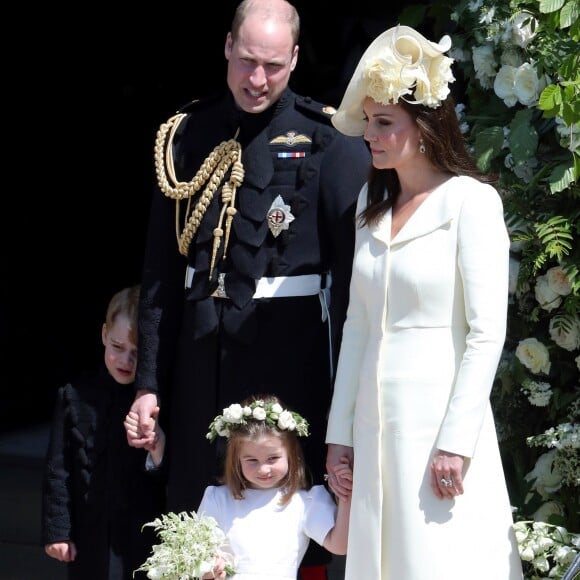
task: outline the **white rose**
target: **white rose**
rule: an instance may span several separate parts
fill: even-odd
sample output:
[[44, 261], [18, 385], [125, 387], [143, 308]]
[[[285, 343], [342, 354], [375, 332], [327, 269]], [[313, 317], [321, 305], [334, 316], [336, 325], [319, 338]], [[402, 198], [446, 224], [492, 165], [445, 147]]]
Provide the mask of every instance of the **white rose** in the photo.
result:
[[528, 546], [524, 548], [524, 549], [520, 551], [520, 558], [524, 561], [533, 561], [535, 557], [535, 553], [531, 547]]
[[512, 19], [512, 42], [516, 45], [522, 48], [525, 48], [529, 42], [535, 35], [535, 31], [538, 25], [537, 21], [531, 14], [524, 12], [520, 12]]
[[502, 99], [507, 107], [513, 107], [518, 101], [515, 91], [515, 82], [517, 69], [515, 67], [508, 65], [503, 65], [497, 74], [494, 81], [493, 87], [497, 96]]
[[291, 412], [287, 411], [283, 411], [279, 416], [277, 426], [282, 430], [288, 430], [293, 431], [296, 427], [296, 422]]
[[553, 341], [560, 347], [568, 351], [572, 351], [580, 348], [580, 319], [577, 317], [570, 317], [564, 326], [561, 322], [557, 326], [558, 318], [551, 318], [549, 325], [549, 334]]
[[283, 409], [281, 405], [277, 403], [274, 403], [271, 407], [272, 412], [273, 412], [279, 415], [281, 412], [282, 414]]
[[253, 418], [257, 420], [264, 420], [266, 417], [266, 410], [262, 407], [255, 407], [252, 414]]
[[545, 345], [535, 338], [528, 338], [519, 342], [515, 352], [516, 356], [525, 367], [531, 370], [532, 373], [537, 374], [541, 372], [545, 374], [549, 373], [551, 365], [549, 358], [549, 352]]
[[229, 434], [229, 429], [227, 425], [228, 424], [221, 420], [218, 420], [215, 425], [215, 429], [218, 435], [223, 437], [227, 437]]
[[243, 409], [243, 414], [246, 418], [247, 417], [251, 416], [252, 412], [252, 410], [250, 406], [245, 406]]
[[533, 514], [533, 519], [536, 521], [541, 521], [546, 522], [551, 515], [555, 515], [564, 516], [565, 512], [562, 504], [556, 501], [551, 500], [546, 502], [542, 504], [538, 510]]
[[545, 274], [544, 276], [540, 276], [536, 279], [536, 283], [534, 291], [536, 299], [542, 308], [548, 312], [560, 306], [561, 302], [561, 296], [550, 287], [547, 276]]
[[551, 493], [559, 490], [561, 486], [561, 475], [554, 464], [554, 460], [557, 450], [553, 449], [538, 457], [534, 468], [525, 476], [525, 480], [532, 483], [532, 489], [534, 489], [546, 500]]
[[241, 423], [243, 416], [243, 407], [239, 404], [233, 404], [223, 410], [223, 417], [226, 422], [231, 423]]
[[529, 63], [524, 63], [517, 69], [515, 74], [514, 91], [520, 103], [526, 106], [530, 106], [536, 104], [539, 98], [540, 88], [540, 81], [537, 75], [536, 69]]
[[546, 276], [550, 289], [551, 289], [558, 294], [564, 296], [569, 295], [572, 289], [570, 281], [564, 270], [561, 266], [556, 266], [551, 268], [546, 272]]

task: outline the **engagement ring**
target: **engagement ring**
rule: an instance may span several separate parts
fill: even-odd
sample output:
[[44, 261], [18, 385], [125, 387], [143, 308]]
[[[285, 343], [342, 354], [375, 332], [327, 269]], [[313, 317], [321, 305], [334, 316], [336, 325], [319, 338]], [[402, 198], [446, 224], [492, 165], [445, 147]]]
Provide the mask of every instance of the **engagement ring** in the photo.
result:
[[445, 486], [446, 487], [453, 487], [453, 481], [451, 478], [447, 479], [443, 477], [440, 480], [441, 485]]

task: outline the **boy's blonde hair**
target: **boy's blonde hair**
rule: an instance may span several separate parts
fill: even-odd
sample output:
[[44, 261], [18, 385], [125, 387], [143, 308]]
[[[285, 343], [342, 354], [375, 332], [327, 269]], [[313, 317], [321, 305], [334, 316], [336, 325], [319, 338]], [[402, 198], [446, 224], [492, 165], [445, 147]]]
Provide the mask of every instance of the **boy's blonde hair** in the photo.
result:
[[140, 291], [140, 285], [135, 285], [123, 289], [114, 294], [109, 303], [107, 308], [105, 321], [107, 328], [111, 328], [114, 324], [117, 317], [121, 314], [126, 315], [129, 320], [130, 324], [129, 338], [136, 346], [138, 337], [137, 335], [138, 321], [138, 306]]

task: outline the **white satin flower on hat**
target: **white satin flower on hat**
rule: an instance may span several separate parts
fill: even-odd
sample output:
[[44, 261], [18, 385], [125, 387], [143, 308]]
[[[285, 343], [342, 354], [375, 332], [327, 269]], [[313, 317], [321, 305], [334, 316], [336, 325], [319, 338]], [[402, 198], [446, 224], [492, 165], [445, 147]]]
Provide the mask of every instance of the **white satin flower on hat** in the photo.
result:
[[438, 108], [450, 93], [449, 84], [455, 80], [451, 67], [453, 59], [443, 54], [451, 48], [451, 39], [447, 34], [437, 43], [428, 40], [413, 28], [401, 25], [397, 25], [381, 34], [371, 44], [362, 56], [350, 81], [339, 108], [332, 118], [333, 125], [344, 134], [354, 136], [363, 134], [366, 124], [363, 109], [363, 102], [367, 96], [384, 105], [397, 103], [402, 99], [408, 102], [433, 108]]
[[403, 27], [403, 33], [389, 35], [386, 45], [376, 58], [367, 61], [362, 74], [366, 87], [366, 95], [383, 104], [395, 104], [402, 98], [409, 96], [408, 101], [434, 108], [438, 107], [449, 93], [448, 83], [455, 80], [451, 70], [452, 59], [440, 53], [427, 50], [427, 40], [411, 29], [412, 33]]

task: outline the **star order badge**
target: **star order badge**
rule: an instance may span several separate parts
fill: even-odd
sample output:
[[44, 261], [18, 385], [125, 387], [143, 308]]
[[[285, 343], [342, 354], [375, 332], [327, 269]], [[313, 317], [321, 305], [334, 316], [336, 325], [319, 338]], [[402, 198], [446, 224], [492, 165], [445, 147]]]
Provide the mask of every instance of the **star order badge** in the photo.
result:
[[268, 226], [274, 237], [278, 236], [282, 230], [287, 230], [290, 224], [295, 218], [290, 210], [290, 206], [285, 203], [282, 197], [278, 194], [267, 213], [267, 218]]

